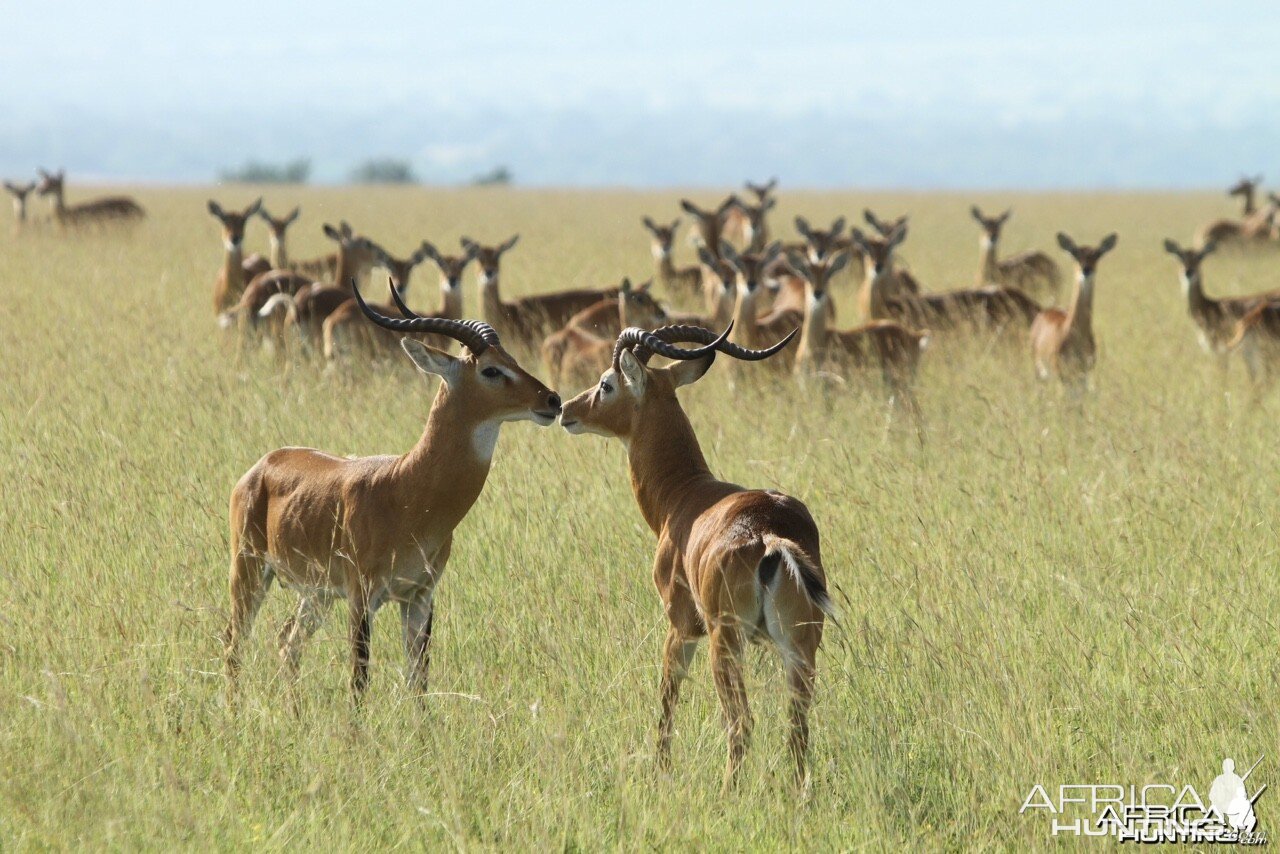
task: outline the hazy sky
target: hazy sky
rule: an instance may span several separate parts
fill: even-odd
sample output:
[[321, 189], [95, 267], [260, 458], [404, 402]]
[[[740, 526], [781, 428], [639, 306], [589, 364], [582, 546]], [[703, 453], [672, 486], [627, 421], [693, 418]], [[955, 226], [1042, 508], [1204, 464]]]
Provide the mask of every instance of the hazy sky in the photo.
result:
[[[534, 182], [610, 183], [608, 157], [581, 174], [554, 160], [576, 128], [604, 145], [628, 147], [618, 129], [653, 123], [633, 144], [680, 156], [664, 139], [688, 127], [687, 149], [720, 146], [714, 116], [726, 116], [723, 134], [767, 128], [773, 151], [760, 171], [824, 176], [823, 168], [801, 162], [824, 135], [873, 131], [881, 143], [901, 139], [915, 158], [930, 159], [931, 145], [957, 159], [957, 183], [1001, 183], [1005, 152], [984, 166], [982, 148], [1000, 143], [1002, 130], [1046, 139], [1115, 117], [1126, 137], [1109, 141], [1121, 152], [1147, 145], [1170, 164], [1133, 183], [1197, 183], [1171, 172], [1185, 155], [1165, 148], [1174, 134], [1248, 158], [1277, 148], [1275, 136], [1245, 144], [1239, 134], [1271, 134], [1280, 97], [1280, 13], [1275, 3], [1113, 2], [819, 3], [778, 6], [720, 2], [423, 4], [397, 0], [360, 7], [328, 0], [286, 5], [240, 0], [194, 5], [152, 1], [98, 4], [4, 1], [0, 13], [10, 34], [0, 61], [0, 103], [8, 127], [0, 133], [0, 169], [9, 172], [45, 152], [74, 160], [71, 169], [128, 177], [209, 179], [201, 164], [294, 151], [314, 157], [320, 177], [341, 177], [338, 162], [364, 153], [404, 155], [427, 174], [456, 179], [488, 158], [518, 158], [522, 129], [539, 154], [518, 170]], [[697, 182], [699, 175], [646, 167], [644, 152], [617, 154], [617, 183]], [[1069, 154], [1060, 152], [1063, 172], [1044, 183], [1066, 185], [1124, 182], [1121, 173], [1073, 174]], [[914, 183], [905, 161], [888, 170], [891, 183]], [[1223, 163], [1226, 173], [1270, 167], [1270, 163]], [[379, 143], [379, 121], [388, 124], [393, 145]], [[767, 159], [734, 151], [744, 167]], [[860, 179], [856, 171], [831, 173], [834, 180]], [[326, 138], [347, 128], [346, 147]], [[927, 171], [929, 183], [949, 183], [947, 176]]]

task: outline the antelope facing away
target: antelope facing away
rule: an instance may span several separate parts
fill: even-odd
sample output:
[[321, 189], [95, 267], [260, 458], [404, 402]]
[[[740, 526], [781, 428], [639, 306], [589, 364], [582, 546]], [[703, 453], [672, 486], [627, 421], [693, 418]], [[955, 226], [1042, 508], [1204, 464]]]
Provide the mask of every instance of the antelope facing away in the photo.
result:
[[673, 250], [676, 232], [681, 220], [677, 217], [668, 225], [660, 225], [646, 215], [641, 221], [652, 237], [651, 248], [657, 267], [657, 278], [669, 296], [675, 297], [680, 294], [687, 294], [700, 299], [703, 298], [703, 275], [701, 266], [677, 267], [673, 260]]
[[1245, 362], [1256, 391], [1260, 391], [1264, 381], [1270, 378], [1280, 361], [1280, 301], [1261, 302], [1236, 322], [1232, 339], [1226, 344], [1228, 351], [1240, 351]]
[[[670, 625], [664, 642], [657, 752], [659, 765], [669, 767], [674, 709], [699, 639], [709, 637], [712, 673], [727, 727], [728, 751], [725, 786], [731, 785], [749, 745], [752, 723], [743, 675], [744, 650], [748, 640], [768, 643], [780, 654], [790, 693], [790, 747], [798, 781], [807, 781], [808, 713], [814, 691], [815, 661], [826, 615], [832, 612], [821, 556], [819, 532], [806, 506], [795, 498], [772, 490], [748, 490], [713, 477], [690, 424], [675, 391], [705, 375], [717, 352], [753, 362], [771, 356], [790, 343], [790, 337], [763, 351], [744, 350], [707, 330], [694, 327], [664, 327], [653, 332], [627, 328], [616, 341], [613, 363], [596, 384], [564, 405], [560, 422], [572, 434], [592, 433], [621, 439], [627, 449], [631, 482], [642, 516], [658, 537], [653, 576]], [[676, 361], [667, 368], [651, 367], [647, 361], [655, 353]], [[688, 351], [673, 345], [683, 341], [704, 345]]]
[[1078, 246], [1066, 233], [1058, 232], [1058, 243], [1076, 262], [1076, 278], [1072, 299], [1066, 310], [1051, 308], [1040, 311], [1031, 326], [1031, 351], [1037, 374], [1043, 380], [1056, 373], [1078, 400], [1087, 388], [1089, 376], [1096, 362], [1097, 349], [1092, 326], [1093, 296], [1097, 265], [1101, 258], [1115, 247], [1118, 239], [1114, 233], [1107, 235], [1096, 247]]
[[380, 606], [390, 601], [399, 604], [411, 688], [421, 694], [427, 683], [434, 592], [450, 555], [453, 533], [483, 489], [502, 423], [529, 419], [542, 426], [553, 424], [561, 409], [561, 398], [524, 370], [503, 348], [495, 331], [483, 322], [415, 317], [389, 319], [366, 307], [356, 289], [354, 296], [372, 321], [397, 332], [444, 334], [465, 347], [458, 359], [407, 337], [402, 348], [421, 372], [442, 378], [419, 443], [402, 456], [345, 458], [306, 448], [285, 447], [265, 455], [237, 482], [230, 499], [230, 620], [224, 637], [228, 700], [234, 705], [241, 650], [265, 594], [275, 578], [299, 593], [297, 609], [280, 634], [279, 654], [289, 676], [296, 677], [302, 646], [319, 626], [334, 598], [346, 599], [349, 622], [352, 696], [358, 701], [367, 685], [371, 623]]
[[280, 270], [289, 269], [289, 262], [286, 241], [288, 228], [297, 220], [300, 214], [300, 207], [296, 207], [283, 218], [273, 217], [264, 207], [260, 207], [258, 212], [268, 227], [268, 235], [270, 246], [270, 263], [272, 269]]
[[[1196, 245], [1203, 247], [1213, 243], [1220, 246], [1229, 243], [1251, 246], [1264, 246], [1276, 238], [1277, 216], [1280, 212], [1280, 198], [1273, 194], [1268, 194], [1267, 203], [1239, 220], [1231, 219], [1219, 219], [1211, 221], [1201, 228], [1197, 234]], [[1246, 198], [1251, 206], [1252, 193]]]
[[972, 205], [970, 214], [980, 226], [980, 262], [977, 274], [977, 286], [994, 285], [1009, 288], [1017, 288], [1032, 296], [1042, 291], [1051, 297], [1056, 297], [1061, 287], [1061, 274], [1057, 264], [1046, 253], [1036, 250], [1029, 250], [998, 260], [997, 249], [1002, 230], [1012, 213], [1011, 208], [994, 217], [985, 216], [977, 205]]
[[30, 194], [36, 187], [34, 181], [24, 185], [19, 185], [9, 181], [4, 181], [3, 185], [5, 189], [12, 197], [15, 220], [14, 231], [19, 231], [26, 226], [28, 219], [27, 201]]
[[500, 293], [500, 263], [502, 256], [518, 242], [517, 235], [496, 246], [486, 246], [464, 237], [461, 244], [475, 257], [480, 268], [479, 278], [483, 315], [488, 323], [513, 342], [529, 349], [538, 349], [546, 334], [561, 328], [578, 312], [591, 306], [603, 298], [616, 296], [618, 288], [600, 289], [576, 289], [523, 297], [508, 301], [503, 300]]
[[[1163, 244], [1166, 251], [1177, 258], [1181, 266], [1180, 278], [1188, 305], [1188, 313], [1196, 324], [1200, 345], [1208, 352], [1217, 356], [1223, 370], [1227, 367], [1228, 354], [1233, 348], [1230, 342], [1238, 335], [1237, 323], [1260, 305], [1280, 299], [1280, 291], [1275, 291], [1217, 299], [1208, 296], [1204, 290], [1202, 267], [1204, 259], [1216, 249], [1217, 244], [1210, 242], [1201, 249], [1183, 248], [1171, 239], [1166, 239]], [[1245, 359], [1252, 375], [1256, 362]]]
[[624, 328], [633, 327], [652, 329], [666, 324], [668, 318], [666, 312], [649, 293], [650, 281], [634, 287], [629, 279], [622, 279], [617, 298], [607, 298], [576, 314], [564, 328], [546, 338], [542, 346], [542, 357], [549, 382], [558, 386], [567, 382], [590, 382], [609, 366], [614, 340]]
[[904, 406], [916, 422], [918, 432], [922, 431], [922, 419], [914, 388], [919, 361], [929, 342], [929, 332], [909, 329], [894, 321], [879, 320], [848, 330], [833, 330], [829, 324], [830, 314], [825, 304], [830, 301], [829, 278], [849, 261], [849, 251], [842, 251], [818, 263], [796, 253], [790, 260], [791, 265], [807, 281], [808, 299], [795, 362], [795, 374], [801, 379], [817, 375], [847, 378], [878, 368], [892, 407]]
[[220, 316], [239, 301], [247, 283], [256, 276], [269, 270], [271, 266], [267, 260], [255, 255], [246, 260], [243, 254], [243, 245], [246, 227], [249, 221], [260, 209], [262, 201], [260, 197], [241, 211], [226, 211], [215, 200], [209, 200], [207, 206], [209, 213], [221, 223], [224, 249], [224, 259], [214, 286], [214, 311]]
[[132, 198], [123, 196], [105, 197], [69, 206], [65, 202], [65, 169], [52, 174], [40, 168], [38, 172], [40, 179], [36, 192], [43, 197], [53, 197], [53, 220], [62, 227], [74, 227], [141, 220], [145, 215], [143, 208]]

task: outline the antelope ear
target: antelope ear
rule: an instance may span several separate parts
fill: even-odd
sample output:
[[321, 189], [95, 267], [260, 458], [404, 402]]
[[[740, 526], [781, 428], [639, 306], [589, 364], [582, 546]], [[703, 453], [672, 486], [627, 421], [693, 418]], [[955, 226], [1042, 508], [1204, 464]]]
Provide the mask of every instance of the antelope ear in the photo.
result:
[[262, 207], [262, 198], [258, 197], [248, 208], [246, 208], [243, 215], [246, 220], [256, 214]]
[[696, 381], [706, 374], [714, 360], [715, 352], [698, 359], [678, 361], [666, 368], [662, 369], [670, 378], [675, 388], [679, 388], [690, 384]]
[[322, 227], [324, 235], [335, 241], [341, 241], [343, 237], [342, 233], [331, 225], [325, 222]]
[[657, 229], [656, 223], [647, 215], [642, 218], [642, 222], [646, 229], [654, 233]]
[[828, 268], [827, 275], [832, 276], [844, 268], [849, 262], [851, 253], [847, 250], [843, 250], [836, 254], [830, 263]]
[[984, 224], [983, 215], [980, 209], [977, 205], [971, 205], [970, 211], [972, 218], [981, 224]]
[[1171, 239], [1165, 239], [1163, 243], [1163, 248], [1169, 253], [1175, 255], [1181, 255], [1181, 250], [1178, 244]]
[[460, 361], [439, 349], [429, 346], [414, 338], [404, 337], [401, 341], [401, 346], [418, 369], [424, 373], [439, 376], [447, 383], [452, 383], [458, 378]]
[[786, 258], [786, 263], [789, 270], [793, 274], [807, 280], [811, 280], [811, 273], [809, 265], [806, 258], [800, 252], [792, 250], [787, 253]]
[[770, 197], [761, 206], [763, 211], [768, 211], [772, 209], [776, 206], [776, 198]]
[[436, 247], [430, 242], [424, 239], [418, 251], [428, 258], [429, 258], [438, 263], [440, 259], [439, 253]]
[[671, 221], [670, 227], [673, 233], [678, 229], [682, 222], [682, 217], [676, 217]]
[[740, 256], [731, 244], [727, 241], [722, 241], [720, 245], [721, 256], [732, 265], [736, 267], [740, 266]]
[[680, 204], [681, 208], [688, 213], [695, 216], [700, 216], [701, 212], [693, 203], [686, 199], [681, 199]]
[[717, 267], [717, 259], [703, 246], [698, 246], [698, 256], [700, 261], [706, 266], [710, 268], [714, 271]]
[[796, 231], [806, 239], [806, 240], [810, 238], [811, 232], [810, 226], [806, 218], [801, 216], [797, 216], [794, 221]]
[[1073, 240], [1063, 232], [1059, 232], [1057, 235], [1057, 241], [1060, 247], [1065, 251], [1073, 255], [1077, 252], [1077, 247]]
[[863, 215], [864, 221], [870, 226], [874, 228], [877, 227], [877, 219], [873, 212], [870, 209], [864, 208]]
[[645, 368], [634, 355], [631, 349], [626, 349], [619, 355], [619, 368], [624, 384], [631, 392], [634, 397], [639, 398], [643, 396], [646, 382]]
[[632, 290], [632, 284], [629, 277], [624, 277], [621, 282], [619, 288], [620, 293], [625, 294], [630, 294]]
[[519, 235], [518, 234], [511, 237], [497, 247], [497, 252], [499, 255], [503, 254], [513, 248], [517, 243], [519, 239]]
[[852, 242], [865, 252], [869, 249], [866, 238], [862, 231], [856, 227], [850, 230], [850, 238]]
[[1008, 208], [1000, 215], [998, 219], [1002, 223], [1008, 220], [1011, 216], [1013, 212], [1012, 208]]
[[1113, 232], [1105, 237], [1101, 242], [1098, 247], [1100, 255], [1107, 253], [1114, 249], [1117, 244], [1118, 240], [1117, 234]]
[[889, 243], [890, 247], [895, 247], [903, 243], [907, 236], [908, 231], [908, 227], [905, 221], [898, 225], [891, 233], [889, 237]]
[[840, 216], [832, 223], [831, 230], [831, 234], [833, 238], [838, 237], [844, 230], [846, 224], [846, 220], [844, 216]]
[[1218, 245], [1217, 240], [1209, 240], [1200, 250], [1200, 256], [1202, 259], [1206, 256], [1212, 253], [1217, 249]]
[[295, 207], [285, 220], [285, 224], [290, 224], [297, 220], [300, 215], [300, 206], [295, 206]]
[[220, 205], [215, 200], [209, 200], [207, 205], [209, 213], [218, 218], [221, 219], [225, 216], [224, 212]]

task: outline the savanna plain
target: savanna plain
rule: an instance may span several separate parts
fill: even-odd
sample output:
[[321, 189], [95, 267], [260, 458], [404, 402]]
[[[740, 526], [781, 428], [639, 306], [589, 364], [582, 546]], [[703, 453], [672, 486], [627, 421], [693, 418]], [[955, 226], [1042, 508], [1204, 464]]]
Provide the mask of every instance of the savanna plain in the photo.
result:
[[[786, 690], [774, 654], [753, 647], [747, 673], [756, 733], [738, 787], [721, 794], [725, 740], [703, 648], [683, 693], [669, 775], [653, 765], [660, 649], [666, 623], [650, 577], [654, 540], [634, 504], [621, 445], [522, 422], [504, 426], [485, 493], [459, 528], [437, 599], [430, 695], [422, 704], [404, 689], [398, 614], [386, 608], [374, 625], [372, 684], [360, 712], [349, 703], [346, 611], [336, 607], [305, 652], [296, 711], [279, 677], [273, 642], [295, 599], [275, 587], [249, 641], [237, 715], [224, 705], [220, 636], [227, 618], [228, 495], [239, 476], [269, 449], [300, 444], [343, 454], [402, 453], [417, 441], [435, 389], [403, 356], [326, 370], [316, 359], [242, 350], [214, 321], [210, 297], [222, 250], [206, 198], [241, 206], [260, 194], [253, 187], [135, 191], [149, 217], [131, 233], [0, 233], [0, 848], [381, 848], [499, 850], [1042, 848], [1052, 843], [1044, 814], [1017, 814], [1033, 784], [1184, 782], [1205, 788], [1227, 755], [1272, 777], [1280, 751], [1275, 390], [1256, 400], [1238, 361], [1224, 375], [1198, 346], [1165, 237], [1187, 242], [1200, 222], [1236, 212], [1222, 195], [981, 195], [787, 192], [770, 219], [778, 236], [791, 237], [791, 218], [912, 214], [902, 257], [930, 290], [972, 284], [979, 254], [969, 203], [1016, 208], [1001, 249], [1045, 248], [1069, 270], [1054, 233], [1092, 244], [1114, 229], [1120, 244], [1099, 266], [1094, 321], [1101, 352], [1093, 389], [1078, 412], [1056, 386], [1036, 382], [1026, 347], [967, 345], [937, 335], [922, 361], [919, 389], [926, 434], [890, 427], [878, 388], [803, 389], [761, 367], [730, 373], [722, 363], [681, 395], [714, 471], [723, 478], [798, 495], [814, 512], [838, 615], [819, 654], [809, 793], [796, 793], [786, 751]], [[319, 226], [342, 219], [399, 255], [427, 239], [452, 249], [463, 234], [487, 243], [522, 235], [503, 263], [504, 296], [649, 277], [653, 266], [640, 216], [675, 217], [679, 192], [264, 188], [272, 212], [303, 205], [289, 245], [294, 258], [331, 251]], [[1280, 252], [1222, 251], [1205, 262], [1205, 288], [1214, 295], [1280, 286]], [[435, 271], [424, 264], [409, 294], [413, 307], [436, 307]], [[840, 327], [855, 322], [851, 284], [835, 290]], [[467, 316], [480, 314], [473, 267], [465, 279]], [[246, 249], [266, 252], [265, 228], [255, 220]], [[694, 263], [682, 235], [678, 263]]]

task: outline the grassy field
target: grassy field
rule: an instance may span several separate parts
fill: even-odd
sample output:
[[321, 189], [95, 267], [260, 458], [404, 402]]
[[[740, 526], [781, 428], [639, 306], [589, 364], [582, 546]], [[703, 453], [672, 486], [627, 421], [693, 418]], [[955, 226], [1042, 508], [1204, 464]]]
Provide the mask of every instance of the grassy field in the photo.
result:
[[[799, 804], [789, 782], [781, 672], [773, 657], [753, 650], [748, 681], [758, 728], [738, 791], [720, 797], [725, 742], [703, 647], [678, 712], [673, 774], [656, 778], [651, 760], [663, 616], [649, 577], [654, 540], [634, 507], [621, 446], [522, 423], [505, 427], [485, 493], [460, 528], [438, 598], [431, 697], [424, 711], [403, 689], [398, 614], [388, 608], [375, 623], [373, 685], [358, 721], [348, 705], [345, 613], [336, 608], [304, 656], [301, 715], [290, 713], [277, 675], [273, 640], [293, 597], [273, 589], [250, 641], [240, 715], [223, 706], [220, 639], [227, 608], [227, 497], [238, 476], [267, 451], [288, 443], [352, 454], [402, 452], [416, 441], [434, 390], [406, 361], [328, 372], [306, 362], [281, 371], [267, 354], [239, 355], [213, 323], [210, 297], [221, 248], [201, 190], [138, 191], [151, 216], [134, 235], [0, 234], [0, 468], [0, 847], [430, 848], [495, 849], [1047, 848], [1047, 820], [1017, 813], [1032, 784], [1169, 782], [1207, 788], [1224, 755], [1243, 762], [1268, 753], [1258, 779], [1275, 781], [1278, 748], [1276, 397], [1255, 408], [1240, 364], [1224, 379], [1196, 343], [1164, 236], [1187, 240], [1200, 221], [1234, 211], [1218, 194], [989, 196], [785, 193], [771, 222], [789, 236], [791, 216], [912, 212], [912, 233], [901, 253], [930, 288], [969, 284], [978, 259], [969, 202], [1017, 207], [1003, 249], [1052, 246], [1058, 228], [1089, 244], [1116, 229], [1120, 245], [1099, 267], [1095, 320], [1101, 351], [1094, 392], [1079, 415], [1034, 381], [1027, 353], [957, 347], [937, 339], [920, 376], [928, 442], [890, 431], [876, 393], [814, 398], [766, 378], [731, 389], [723, 366], [681, 394], [713, 467], [722, 477], [803, 497], [818, 520], [841, 617], [820, 651], [810, 798]], [[290, 250], [298, 258], [328, 250], [319, 223], [344, 218], [398, 254], [426, 239], [522, 237], [503, 265], [507, 294], [600, 284], [652, 270], [641, 214], [675, 216], [678, 193], [346, 190], [268, 190], [271, 211], [303, 204]], [[1277, 287], [1278, 255], [1224, 254], [1205, 263], [1211, 294]], [[436, 274], [423, 268], [410, 302], [433, 306]], [[244, 203], [257, 194], [241, 188], [214, 191], [225, 204]], [[261, 222], [250, 227], [249, 248], [266, 251]], [[852, 321], [851, 292], [841, 289], [842, 324]], [[1262, 829], [1276, 813], [1268, 795], [1258, 809]], [[472, 274], [467, 274], [468, 312], [479, 313]]]

